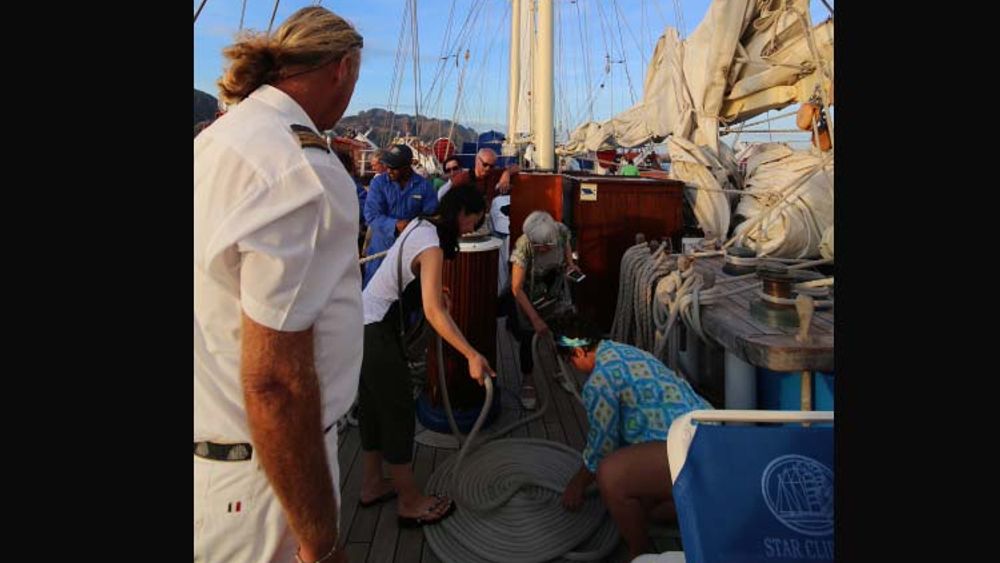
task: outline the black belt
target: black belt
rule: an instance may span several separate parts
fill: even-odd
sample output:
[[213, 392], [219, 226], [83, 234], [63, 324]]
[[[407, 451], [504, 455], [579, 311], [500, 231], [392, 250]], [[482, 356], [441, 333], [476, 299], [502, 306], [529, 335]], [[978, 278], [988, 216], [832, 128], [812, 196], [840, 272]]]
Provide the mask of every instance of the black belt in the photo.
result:
[[[194, 455], [210, 460], [221, 461], [245, 461], [250, 459], [253, 451], [251, 444], [247, 443], [225, 444], [219, 444], [211, 442], [194, 442]], [[335, 422], [323, 430], [326, 435], [330, 430], [336, 426]]]
[[253, 449], [250, 443], [224, 444], [218, 444], [210, 442], [194, 442], [194, 455], [210, 460], [221, 461], [245, 461], [250, 459]]

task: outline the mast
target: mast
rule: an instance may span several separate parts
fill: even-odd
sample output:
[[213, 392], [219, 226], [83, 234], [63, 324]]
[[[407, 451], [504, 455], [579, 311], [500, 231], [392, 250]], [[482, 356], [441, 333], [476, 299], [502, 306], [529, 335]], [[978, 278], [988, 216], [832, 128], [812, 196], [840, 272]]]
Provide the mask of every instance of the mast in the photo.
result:
[[534, 85], [535, 119], [533, 124], [536, 153], [535, 164], [539, 170], [555, 171], [553, 105], [553, 0], [535, 0], [538, 10], [537, 49], [534, 65]]
[[510, 50], [509, 56], [510, 60], [508, 103], [508, 131], [506, 143], [504, 144], [505, 154], [510, 155], [516, 154], [516, 147], [515, 142], [517, 131], [517, 118], [518, 100], [520, 88], [520, 44], [521, 0], [512, 0]]

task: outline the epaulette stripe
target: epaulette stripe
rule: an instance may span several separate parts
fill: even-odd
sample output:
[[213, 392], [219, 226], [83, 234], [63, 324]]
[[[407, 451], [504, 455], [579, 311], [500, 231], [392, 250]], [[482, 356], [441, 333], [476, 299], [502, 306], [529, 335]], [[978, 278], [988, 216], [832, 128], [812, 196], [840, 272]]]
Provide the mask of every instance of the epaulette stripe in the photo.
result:
[[313, 134], [303, 133], [297, 133], [300, 144], [303, 148], [319, 148], [329, 153], [330, 151], [325, 140], [318, 136]]
[[329, 153], [330, 149], [325, 138], [324, 138], [307, 126], [297, 124], [293, 124], [289, 127], [298, 138], [301, 147], [306, 148], [317, 148]]

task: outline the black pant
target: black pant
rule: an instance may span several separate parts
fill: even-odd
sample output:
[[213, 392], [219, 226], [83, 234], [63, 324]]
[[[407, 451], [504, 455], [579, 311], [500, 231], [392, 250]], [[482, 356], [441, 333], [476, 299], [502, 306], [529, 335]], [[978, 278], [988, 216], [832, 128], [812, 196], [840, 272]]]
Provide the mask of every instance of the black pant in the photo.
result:
[[412, 460], [415, 423], [415, 406], [409, 369], [405, 360], [399, 331], [398, 308], [393, 306], [382, 321], [366, 325], [364, 329], [364, 348], [359, 389], [359, 425], [362, 449], [366, 451], [381, 451], [385, 461], [391, 464], [406, 464]]

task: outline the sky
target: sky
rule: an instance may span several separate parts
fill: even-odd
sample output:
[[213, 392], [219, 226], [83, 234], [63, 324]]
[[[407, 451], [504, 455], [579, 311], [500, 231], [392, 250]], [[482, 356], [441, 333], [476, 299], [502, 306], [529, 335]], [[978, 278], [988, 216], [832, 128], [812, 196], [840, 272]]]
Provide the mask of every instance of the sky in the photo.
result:
[[[322, 0], [318, 3], [350, 21], [365, 38], [360, 76], [346, 116], [376, 107], [412, 115], [419, 103], [419, 115], [451, 119], [482, 132], [491, 129], [506, 131], [510, 0]], [[704, 16], [712, 0], [555, 0], [554, 62], [557, 140], [585, 120], [605, 120], [630, 107], [642, 97], [642, 87], [649, 60], [657, 40], [667, 26], [677, 27], [684, 38], [693, 31]], [[207, 0], [194, 26], [193, 72], [195, 88], [219, 97], [215, 83], [224, 70], [223, 48], [232, 43], [240, 25], [244, 2], [243, 29], [266, 31], [275, 5], [271, 0]], [[406, 14], [411, 3], [417, 4], [417, 50], [419, 54], [419, 96], [414, 83], [412, 21]], [[273, 25], [274, 29], [299, 8], [316, 4], [316, 0], [280, 1]], [[808, 142], [808, 134], [743, 134], [744, 140], [794, 140], [800, 148]], [[831, 15], [820, 0], [811, 0], [810, 7], [814, 26]], [[770, 123], [773, 129], [794, 129], [793, 116]], [[404, 44], [401, 69], [396, 64], [399, 44]], [[456, 99], [460, 80], [463, 92], [457, 108]], [[193, 0], [193, 11], [197, 11], [203, 0]], [[464, 49], [469, 49], [469, 63], [464, 62]], [[826, 1], [834, 9], [833, 0]]]

